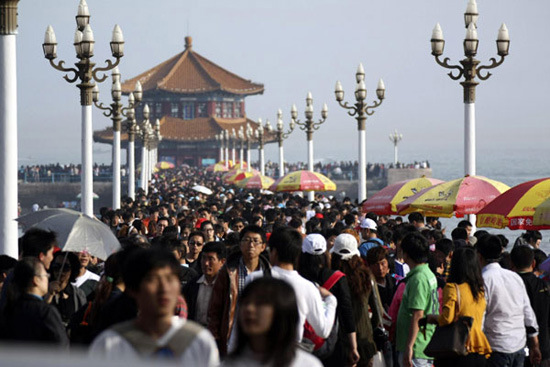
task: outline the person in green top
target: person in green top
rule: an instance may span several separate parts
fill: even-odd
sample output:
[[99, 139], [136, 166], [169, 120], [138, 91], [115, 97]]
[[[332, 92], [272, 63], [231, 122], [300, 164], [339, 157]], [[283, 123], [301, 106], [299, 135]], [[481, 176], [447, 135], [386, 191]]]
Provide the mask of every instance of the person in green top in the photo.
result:
[[408, 264], [411, 269], [406, 278], [406, 286], [398, 313], [396, 333], [396, 348], [399, 353], [398, 359], [401, 367], [418, 367], [431, 366], [431, 359], [423, 353], [430, 340], [435, 329], [435, 325], [429, 325], [426, 329], [426, 333], [419, 333], [418, 321], [427, 314], [438, 314], [439, 306], [437, 290], [437, 281], [435, 276], [429, 268], [427, 263], [429, 251], [429, 245], [426, 239], [418, 232], [413, 232], [404, 237], [401, 243], [404, 261]]

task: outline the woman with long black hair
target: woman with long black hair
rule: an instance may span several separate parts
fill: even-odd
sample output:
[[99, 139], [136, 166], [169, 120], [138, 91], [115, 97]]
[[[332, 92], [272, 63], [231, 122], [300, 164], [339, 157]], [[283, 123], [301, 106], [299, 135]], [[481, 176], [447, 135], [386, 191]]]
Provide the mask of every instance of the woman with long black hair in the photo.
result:
[[473, 323], [466, 346], [469, 354], [466, 356], [449, 359], [435, 359], [435, 366], [454, 367], [481, 367], [485, 366], [486, 359], [491, 353], [491, 348], [487, 339], [482, 330], [482, 323], [486, 305], [484, 284], [476, 251], [470, 247], [461, 247], [453, 253], [450, 272], [447, 283], [443, 291], [443, 300], [442, 311], [440, 315], [427, 315], [427, 322], [438, 323], [440, 327], [450, 324], [459, 316], [473, 317]]
[[[373, 323], [380, 319], [382, 305], [375, 301], [373, 293], [373, 278], [369, 269], [363, 262], [360, 256], [357, 239], [353, 235], [346, 233], [342, 233], [336, 238], [334, 246], [331, 250], [332, 254], [331, 265], [332, 269], [342, 271], [346, 276], [352, 295], [352, 306], [356, 329], [357, 348], [361, 357], [356, 366], [370, 366], [373, 357], [377, 352], [376, 346], [373, 336]], [[375, 314], [374, 314], [371, 321], [369, 314], [369, 305]]]
[[284, 281], [273, 277], [262, 277], [253, 281], [246, 286], [240, 296], [237, 319], [237, 341], [235, 349], [226, 359], [223, 366], [237, 366], [254, 367], [258, 366], [289, 367], [319, 367], [323, 366], [314, 356], [298, 348], [296, 340], [299, 319], [297, 302], [295, 292], [291, 285]]

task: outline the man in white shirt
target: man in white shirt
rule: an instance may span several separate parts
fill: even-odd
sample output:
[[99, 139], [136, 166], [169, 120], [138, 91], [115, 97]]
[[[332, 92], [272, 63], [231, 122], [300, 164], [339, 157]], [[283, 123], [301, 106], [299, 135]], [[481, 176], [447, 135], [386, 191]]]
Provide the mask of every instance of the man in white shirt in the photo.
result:
[[516, 273], [502, 268], [498, 263], [502, 250], [501, 240], [495, 235], [485, 235], [479, 240], [476, 246], [482, 268], [482, 273], [485, 284], [485, 296], [487, 300], [487, 305], [484, 323], [484, 330], [493, 352], [487, 362], [487, 367], [519, 367], [524, 365], [525, 354], [524, 347], [529, 345], [529, 357], [533, 365], [538, 365], [541, 360], [538, 338], [538, 325], [527, 294], [523, 281]]
[[174, 315], [176, 305], [180, 291], [179, 272], [180, 265], [173, 255], [169, 251], [150, 249], [141, 249], [135, 251], [130, 257], [123, 271], [123, 277], [125, 285], [131, 296], [135, 298], [139, 311], [136, 319], [116, 325], [100, 334], [93, 342], [90, 348], [90, 354], [96, 358], [103, 358], [109, 360], [127, 360], [145, 358], [169, 358], [186, 366], [196, 366], [213, 367], [219, 365], [219, 357], [215, 341], [209, 331], [194, 322], [181, 319]]
[[[272, 267], [271, 272], [272, 276], [287, 281], [294, 288], [297, 298], [299, 315], [298, 334], [298, 342], [302, 340], [305, 321], [307, 320], [314, 330], [317, 335], [326, 339], [329, 335], [335, 320], [335, 316], [337, 301], [335, 297], [327, 290], [321, 287], [317, 288], [314, 283], [307, 280], [298, 274], [294, 267], [302, 250], [302, 236], [296, 230], [289, 227], [284, 227], [273, 231], [268, 242], [270, 249]], [[265, 274], [261, 271], [257, 271], [247, 276], [247, 283]]]

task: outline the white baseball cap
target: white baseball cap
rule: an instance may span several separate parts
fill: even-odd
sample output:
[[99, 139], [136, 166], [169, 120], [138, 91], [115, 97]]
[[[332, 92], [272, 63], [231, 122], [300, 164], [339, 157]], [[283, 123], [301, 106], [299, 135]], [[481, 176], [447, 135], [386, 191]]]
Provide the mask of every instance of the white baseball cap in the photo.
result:
[[310, 234], [305, 237], [302, 244], [302, 252], [314, 255], [321, 255], [326, 252], [327, 246], [325, 238], [321, 234], [317, 234], [313, 233], [315, 234]]
[[365, 218], [361, 221], [360, 226], [360, 228], [373, 230], [377, 230], [377, 225], [375, 221], [371, 219], [367, 218]]
[[354, 255], [360, 256], [360, 253], [358, 249], [358, 244], [356, 238], [352, 235], [347, 233], [343, 233], [336, 237], [334, 244], [329, 253], [334, 253], [340, 255], [343, 260], [347, 260], [351, 259]]

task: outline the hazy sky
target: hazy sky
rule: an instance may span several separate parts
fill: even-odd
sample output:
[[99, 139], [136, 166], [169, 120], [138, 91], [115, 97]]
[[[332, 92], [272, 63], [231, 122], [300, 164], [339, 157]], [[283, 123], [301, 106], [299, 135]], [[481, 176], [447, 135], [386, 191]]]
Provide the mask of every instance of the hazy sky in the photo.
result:
[[[359, 61], [364, 64], [369, 98], [374, 98], [378, 78], [383, 78], [387, 89], [385, 102], [367, 122], [367, 153], [369, 161], [388, 162], [393, 159], [393, 148], [387, 136], [395, 129], [404, 135], [400, 148], [401, 161], [427, 158], [436, 162], [444, 153], [462, 170], [463, 118], [462, 87], [446, 75], [447, 71], [436, 64], [431, 55], [429, 42], [434, 24], [440, 22], [446, 41], [445, 54], [455, 63], [464, 57], [462, 43], [465, 33], [463, 14], [468, 0], [396, 0], [392, 1], [356, 0], [231, 0], [155, 0], [88, 0], [96, 43], [94, 61], [100, 65], [110, 56], [109, 43], [114, 23], [121, 26], [126, 42], [125, 55], [120, 66], [123, 79], [130, 78], [182, 51], [186, 34], [192, 35], [195, 51], [236, 74], [265, 85], [265, 94], [246, 98], [247, 117], [276, 120], [276, 109], [282, 108], [288, 125], [290, 104], [296, 103], [302, 120], [307, 91], [313, 92], [316, 119], [324, 101], [329, 105], [329, 118], [314, 136], [316, 158], [357, 159], [357, 123], [335, 102], [333, 90], [336, 80], [342, 80], [348, 102], [354, 102], [355, 72]], [[496, 55], [496, 37], [502, 21], [508, 26], [511, 40], [510, 54], [489, 80], [481, 82], [477, 89], [477, 143], [478, 155], [523, 155], [528, 165], [532, 146], [547, 147], [541, 150], [547, 155], [550, 130], [550, 75], [549, 71], [550, 5], [549, 0], [479, 0], [478, 32], [480, 40], [478, 58], [484, 63]], [[76, 62], [73, 41], [78, 0], [23, 1], [19, 2], [19, 34], [17, 38], [19, 117], [19, 156], [21, 164], [52, 162], [80, 162], [80, 109], [78, 88], [62, 80], [62, 74], [52, 68], [44, 57], [41, 46], [47, 24], [53, 25], [58, 41], [58, 57], [70, 63]], [[287, 158], [292, 161], [306, 159], [306, 135], [300, 129], [285, 144]], [[110, 145], [94, 144], [94, 161], [110, 162]], [[109, 126], [112, 122], [95, 109], [93, 125], [95, 130]], [[109, 102], [109, 82], [100, 86], [102, 102]], [[266, 159], [277, 160], [276, 144], [266, 150]]]

